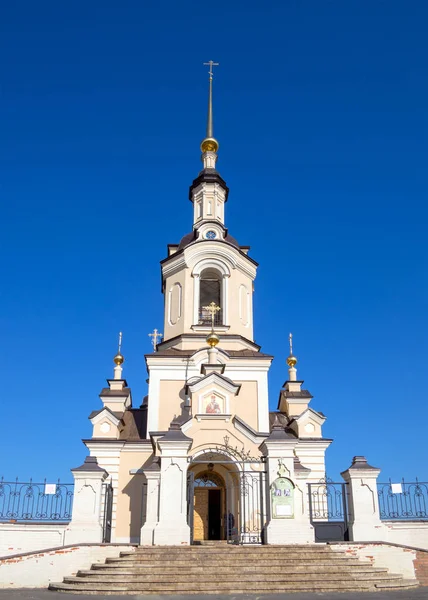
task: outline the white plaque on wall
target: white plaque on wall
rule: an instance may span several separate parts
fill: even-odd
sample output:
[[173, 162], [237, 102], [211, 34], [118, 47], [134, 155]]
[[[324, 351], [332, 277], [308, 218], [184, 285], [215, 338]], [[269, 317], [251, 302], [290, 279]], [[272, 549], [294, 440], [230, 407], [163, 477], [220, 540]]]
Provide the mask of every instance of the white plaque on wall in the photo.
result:
[[279, 516], [284, 516], [284, 517], [288, 516], [292, 516], [292, 507], [287, 505], [277, 505], [276, 510], [276, 515]]
[[56, 494], [56, 484], [48, 483], [46, 483], [44, 493], [47, 494]]
[[403, 492], [401, 483], [391, 483], [391, 492], [395, 494], [400, 494]]

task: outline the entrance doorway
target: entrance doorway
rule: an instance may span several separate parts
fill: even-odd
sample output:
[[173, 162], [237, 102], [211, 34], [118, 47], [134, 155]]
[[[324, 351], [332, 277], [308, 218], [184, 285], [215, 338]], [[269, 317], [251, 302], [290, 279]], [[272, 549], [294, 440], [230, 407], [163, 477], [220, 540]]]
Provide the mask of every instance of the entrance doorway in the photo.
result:
[[221, 540], [221, 523], [222, 519], [221, 512], [221, 489], [209, 489], [208, 492], [208, 540]]
[[223, 515], [225, 511], [225, 487], [223, 479], [219, 474], [212, 472], [204, 472], [196, 476], [194, 483], [194, 504], [193, 527], [193, 541], [214, 540], [219, 540], [223, 539]]

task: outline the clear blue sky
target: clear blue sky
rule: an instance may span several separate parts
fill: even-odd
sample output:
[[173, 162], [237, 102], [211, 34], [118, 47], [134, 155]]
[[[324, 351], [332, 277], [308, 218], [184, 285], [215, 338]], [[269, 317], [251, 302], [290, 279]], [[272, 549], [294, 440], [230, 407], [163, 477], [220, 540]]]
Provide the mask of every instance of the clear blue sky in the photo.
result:
[[125, 373], [137, 407], [147, 390], [144, 354], [150, 352], [149, 332], [164, 325], [159, 262], [166, 254], [166, 247], [191, 230], [192, 214], [187, 188], [200, 169], [199, 144], [204, 134], [207, 78], [204, 60], [220, 61], [215, 83], [215, 136], [220, 140], [219, 170], [231, 188], [226, 217], [231, 235], [252, 247], [251, 254], [260, 264], [255, 287], [255, 340], [276, 357], [269, 377], [271, 406], [275, 410], [280, 387], [286, 378], [287, 335], [293, 331], [299, 376], [314, 396], [312, 406], [328, 415], [323, 433], [335, 439], [327, 454], [328, 471], [335, 479], [357, 453], [382, 469], [381, 478], [428, 479], [426, 435], [428, 393], [427, 342], [428, 109], [427, 38], [428, 5], [425, 1], [321, 0], [184, 2], [92, 1], [22, 1], [3, 4], [0, 22], [0, 177], [1, 211], [0, 318], [2, 348], [0, 475], [70, 480], [69, 469], [80, 465], [86, 453], [80, 438], [90, 437], [89, 413], [101, 406], [98, 394], [112, 372], [118, 330], [124, 330]]

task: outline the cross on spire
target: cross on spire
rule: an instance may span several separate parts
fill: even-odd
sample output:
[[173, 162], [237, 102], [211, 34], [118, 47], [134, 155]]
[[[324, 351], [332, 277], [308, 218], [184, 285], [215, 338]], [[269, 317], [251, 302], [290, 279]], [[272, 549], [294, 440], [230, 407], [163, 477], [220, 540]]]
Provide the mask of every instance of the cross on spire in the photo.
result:
[[154, 351], [155, 352], [156, 352], [157, 342], [158, 338], [162, 338], [163, 334], [161, 333], [155, 328], [153, 332], [154, 333], [149, 333], [148, 336], [152, 338], [151, 341]]
[[211, 60], [202, 64], [205, 66], [209, 66], [209, 77], [211, 81], [213, 78], [213, 72], [212, 68], [215, 66], [219, 66], [219, 63], [218, 63]]
[[208, 306], [203, 306], [202, 308], [208, 312], [211, 316], [212, 326], [213, 331], [214, 329], [214, 324], [215, 316], [221, 309], [215, 302], [211, 302]]
[[290, 357], [293, 353], [293, 345], [292, 347], [293, 342], [292, 341], [293, 337], [292, 333], [289, 333], [289, 337], [290, 353]]

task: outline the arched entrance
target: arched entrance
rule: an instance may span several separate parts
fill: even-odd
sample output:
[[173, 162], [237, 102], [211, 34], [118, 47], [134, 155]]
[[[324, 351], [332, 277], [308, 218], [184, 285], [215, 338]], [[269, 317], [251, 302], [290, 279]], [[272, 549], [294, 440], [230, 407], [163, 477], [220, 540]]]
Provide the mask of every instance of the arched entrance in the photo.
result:
[[[188, 510], [188, 522], [191, 533], [191, 543], [212, 539], [223, 539], [230, 543], [249, 544], [264, 544], [264, 528], [266, 524], [267, 480], [263, 457], [252, 457], [249, 453], [229, 445], [229, 437], [225, 435], [224, 444], [198, 450], [188, 458], [189, 463], [187, 492]], [[213, 490], [211, 502], [210, 500], [210, 490]]]
[[239, 471], [236, 464], [224, 455], [215, 455], [210, 452], [209, 456], [203, 454], [194, 459], [188, 471], [188, 520], [192, 534], [192, 543], [197, 543], [206, 540], [223, 540], [232, 541], [232, 537], [237, 534], [239, 518], [239, 480]]

